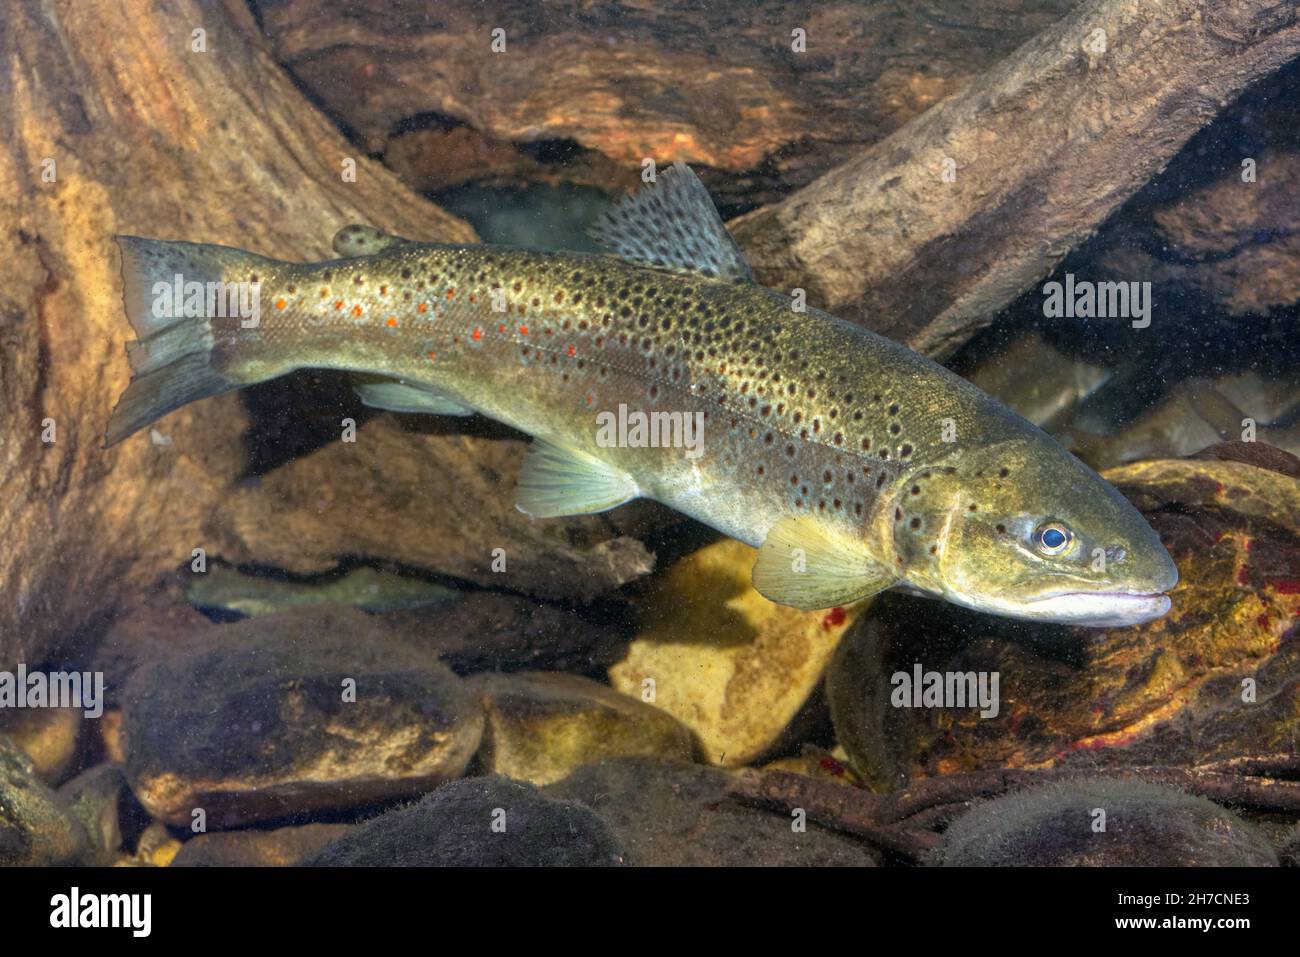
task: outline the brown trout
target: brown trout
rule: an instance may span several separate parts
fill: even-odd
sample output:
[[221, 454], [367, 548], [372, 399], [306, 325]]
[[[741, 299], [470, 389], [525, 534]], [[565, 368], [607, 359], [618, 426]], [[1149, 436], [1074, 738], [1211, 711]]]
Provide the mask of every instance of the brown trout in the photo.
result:
[[336, 235], [337, 260], [297, 265], [226, 247], [121, 236], [125, 311], [139, 340], [127, 346], [134, 375], [109, 424], [105, 442], [113, 444], [183, 404], [309, 367], [353, 372], [366, 405], [404, 412], [491, 416], [535, 437], [516, 486], [518, 507], [535, 519], [604, 511], [640, 496], [650, 497], [759, 549], [753, 585], [776, 603], [827, 609], [897, 586], [1003, 616], [1099, 626], [1140, 623], [1165, 614], [1178, 571], [1151, 528], [1129, 501], [1044, 433], [945, 368], [895, 343], [757, 284], [696, 175], [680, 163], [647, 189], [615, 206], [594, 231], [614, 255], [544, 252], [504, 247], [412, 242], [354, 225]]

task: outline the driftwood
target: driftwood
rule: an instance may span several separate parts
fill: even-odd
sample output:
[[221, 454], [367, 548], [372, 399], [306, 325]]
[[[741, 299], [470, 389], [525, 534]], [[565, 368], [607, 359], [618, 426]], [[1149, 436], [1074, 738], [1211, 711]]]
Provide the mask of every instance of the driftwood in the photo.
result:
[[[465, 181], [537, 180], [552, 177], [616, 187], [649, 156], [661, 163], [682, 160], [729, 175], [704, 176], [717, 197], [740, 203], [770, 202], [851, 157], [972, 80], [1071, 8], [1075, 0], [830, 0], [809, 5], [773, 0], [702, 4], [691, 0], [598, 4], [580, 0], [489, 0], [483, 3], [394, 4], [391, 0], [263, 0], [258, 8], [276, 54], [325, 107], [420, 189], [435, 189]], [[490, 52], [493, 29], [504, 30], [505, 52]], [[805, 52], [794, 52], [796, 28], [805, 31]], [[564, 166], [535, 161], [555, 152]]]
[[[131, 333], [122, 313], [114, 232], [230, 244], [286, 259], [327, 259], [334, 230], [360, 220], [413, 238], [473, 242], [473, 230], [406, 190], [395, 176], [347, 142], [275, 62], [243, 0], [219, 4], [188, 0], [15, 0], [6, 6], [0, 40], [0, 176], [8, 186], [0, 203], [6, 281], [0, 288], [0, 401], [7, 412], [0, 427], [0, 669], [39, 664], [55, 647], [138, 594], [162, 574], [189, 562], [192, 549], [240, 551], [245, 537], [283, 516], [286, 536], [307, 513], [317, 530], [298, 562], [315, 568], [357, 550], [351, 525], [318, 511], [324, 500], [355, 511], [368, 507], [358, 494], [376, 489], [373, 463], [358, 456], [294, 461], [264, 494], [309, 486], [313, 495], [269, 503], [246, 483], [245, 400], [232, 394], [186, 407], [159, 424], [157, 444], [145, 433], [107, 452], [100, 444], [107, 417], [130, 372], [123, 348]], [[422, 543], [413, 560], [437, 552], [437, 541], [459, 542], [464, 511], [474, 511], [484, 555], [448, 547], [440, 572], [486, 577], [491, 547], [507, 545], [511, 571], [497, 582], [551, 594], [556, 580], [578, 581], [588, 593], [648, 569], [649, 559], [635, 542], [627, 553], [601, 545], [615, 536], [598, 520], [527, 529], [507, 495], [523, 442], [515, 441], [485, 457], [474, 447], [499, 441], [415, 434], [375, 444], [406, 459], [389, 462], [384, 518], [391, 521], [404, 501], [440, 499], [443, 505], [423, 526], [394, 522], [376, 557], [403, 560], [401, 541]], [[444, 490], [423, 486], [422, 457], [434, 457], [440, 477], [465, 480]], [[500, 468], [500, 488], [484, 492], [484, 461]], [[195, 29], [202, 29], [206, 52], [192, 52]], [[356, 182], [345, 181], [343, 163], [356, 161]]]
[[805, 288], [810, 300], [934, 356], [946, 356], [1037, 280], [1162, 167], [1186, 140], [1252, 82], [1300, 54], [1300, 25], [1294, 3], [1283, 0], [1165, 0], [1088, 0], [970, 85], [852, 160], [782, 202], [731, 223], [761, 282], [778, 289]]

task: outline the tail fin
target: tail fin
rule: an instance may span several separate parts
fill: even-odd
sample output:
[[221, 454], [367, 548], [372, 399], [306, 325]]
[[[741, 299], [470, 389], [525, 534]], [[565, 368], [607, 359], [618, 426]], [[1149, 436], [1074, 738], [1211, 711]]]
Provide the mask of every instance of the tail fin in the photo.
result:
[[265, 261], [259, 256], [222, 246], [152, 240], [129, 236], [116, 236], [122, 257], [123, 298], [126, 314], [138, 338], [127, 349], [133, 378], [114, 409], [104, 438], [109, 447], [186, 403], [238, 388], [245, 383], [231, 381], [211, 366], [213, 335], [209, 316], [174, 315], [170, 293], [160, 298], [154, 286], [165, 282], [169, 290], [179, 275], [185, 283], [221, 281], [232, 260]]

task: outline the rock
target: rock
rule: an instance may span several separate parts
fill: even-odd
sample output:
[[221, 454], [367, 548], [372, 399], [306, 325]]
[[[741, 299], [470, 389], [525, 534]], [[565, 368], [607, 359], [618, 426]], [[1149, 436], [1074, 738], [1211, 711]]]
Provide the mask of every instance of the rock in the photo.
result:
[[947, 830], [934, 862], [947, 866], [1117, 866], [1211, 867], [1277, 866], [1277, 858], [1267, 840], [1233, 814], [1207, 800], [1170, 789], [1128, 780], [1092, 780], [1051, 784], [981, 803], [954, 822]]
[[246, 830], [201, 834], [185, 842], [170, 864], [176, 867], [280, 867], [297, 865], [303, 859], [316, 853], [328, 844], [343, 837], [353, 830], [352, 825], [315, 823], [269, 830]]
[[588, 619], [561, 607], [498, 592], [468, 592], [452, 604], [443, 607], [397, 612], [382, 616], [384, 621], [439, 657], [455, 671], [463, 675], [482, 671], [563, 670], [590, 672], [614, 662], [625, 640], [611, 625]]
[[756, 551], [733, 540], [721, 540], [682, 559], [645, 590], [640, 602], [641, 629], [620, 662], [609, 670], [610, 684], [622, 693], [648, 701], [677, 718], [699, 737], [707, 761], [727, 766], [744, 765], [776, 747], [818, 683], [838, 640], [867, 603], [819, 612], [807, 612], [772, 603], [754, 590], [749, 580]]
[[80, 863], [88, 849], [88, 838], [83, 828], [64, 801], [41, 781], [30, 758], [7, 739], [0, 735], [0, 866], [42, 866]]
[[1190, 457], [1197, 459], [1203, 459], [1241, 462], [1294, 478], [1300, 478], [1300, 458], [1286, 450], [1275, 447], [1263, 442], [1247, 442], [1234, 440], [1215, 444], [1200, 450]]
[[508, 675], [482, 674], [470, 679], [469, 686], [483, 704], [486, 722], [478, 758], [482, 771], [542, 786], [560, 779], [582, 764], [608, 757], [627, 755], [652, 755], [690, 760], [694, 749], [692, 733], [668, 714], [592, 680], [571, 674], [543, 672]]
[[[1253, 126], [1252, 171], [1256, 178], [1245, 184], [1242, 163], [1225, 164], [1211, 180], [1198, 182], [1179, 176], [1180, 188], [1166, 192], [1161, 203], [1147, 210], [1123, 248], [1113, 247], [1102, 257], [1103, 279], [1139, 276], [1179, 289], [1185, 297], [1190, 289], [1230, 316], [1262, 317], [1300, 301], [1300, 241], [1295, 234], [1300, 223], [1287, 184], [1300, 175], [1300, 153], [1294, 149], [1294, 111], [1287, 108], [1283, 91], [1289, 88], [1284, 76], [1274, 76], [1260, 83], [1248, 102], [1233, 109], [1239, 125], [1226, 133], [1230, 138], [1243, 134], [1246, 122]], [[1204, 180], [1209, 169], [1196, 169], [1196, 179]], [[1204, 154], [1198, 151], [1193, 161], [1204, 164]]]
[[793, 819], [736, 804], [727, 800], [731, 775], [728, 771], [659, 758], [634, 757], [613, 759], [583, 766], [564, 780], [543, 789], [547, 797], [584, 803], [605, 821], [627, 854], [627, 863], [644, 866], [768, 866], [817, 865], [871, 866], [879, 862], [871, 848], [809, 822], [805, 834], [793, 830]]
[[138, 840], [135, 855], [118, 863], [128, 866], [168, 867], [183, 848], [181, 841], [172, 835], [163, 823], [155, 822], [145, 828]]
[[548, 799], [530, 785], [495, 776], [457, 780], [425, 796], [420, 802], [375, 817], [303, 862], [307, 866], [598, 866], [622, 864], [623, 854], [604, 822], [582, 805]]
[[61, 787], [58, 794], [74, 817], [80, 822], [89, 838], [90, 861], [100, 865], [110, 864], [121, 849], [123, 839], [121, 829], [121, 800], [128, 787], [120, 764], [104, 763], [84, 771]]
[[[460, 593], [455, 599], [424, 608], [349, 617], [349, 627], [362, 632], [375, 647], [400, 644], [418, 649], [428, 658], [440, 658], [458, 673], [544, 669], [590, 672], [609, 665], [621, 650], [624, 640], [619, 630], [561, 607], [507, 594], [475, 591]], [[164, 594], [113, 623], [97, 646], [85, 653], [85, 668], [105, 672], [105, 695], [111, 707], [121, 704], [123, 690], [132, 673], [177, 646], [209, 647], [221, 641], [226, 629], [184, 604], [178, 592]], [[112, 708], [98, 723], [101, 738], [111, 733]]]
[[[445, 433], [448, 427], [423, 416], [380, 415], [364, 421], [359, 400], [352, 396], [343, 412], [326, 406], [331, 422], [319, 448], [308, 449], [231, 495], [213, 521], [209, 552], [233, 564], [258, 564], [304, 575], [331, 571], [343, 560], [389, 561], [415, 571], [450, 576], [488, 588], [505, 589], [545, 599], [589, 601], [650, 572], [654, 559], [640, 542], [617, 534], [606, 517], [597, 515], [536, 522], [515, 509], [514, 485], [528, 444], [517, 439]], [[340, 442], [338, 421], [344, 414], [357, 417], [356, 442]], [[499, 437], [505, 428], [479, 422], [449, 428], [477, 428]]]
[[1296, 824], [1284, 838], [1278, 851], [1278, 857], [1281, 865], [1287, 867], [1300, 867], [1300, 824]]
[[121, 706], [126, 687], [133, 673], [187, 642], [203, 643], [216, 634], [214, 622], [185, 602], [181, 588], [173, 586], [159, 592], [126, 610], [109, 624], [100, 639], [91, 646], [77, 649], [76, 667], [104, 674], [104, 687], [107, 707], [98, 729], [101, 739], [113, 735], [111, 715]]
[[[856, 769], [874, 789], [893, 789], [919, 777], [999, 767], [1193, 765], [1283, 750], [1300, 735], [1300, 643], [1294, 640], [1300, 608], [1300, 481], [1234, 460], [1161, 460], [1130, 465], [1104, 474], [1143, 510], [1178, 564], [1181, 577], [1169, 615], [1143, 626], [1102, 630], [1014, 622], [908, 596], [890, 596], [845, 640], [828, 673], [827, 695], [837, 736]], [[918, 662], [928, 671], [1000, 676], [998, 716], [983, 719], [978, 709], [895, 708], [891, 704], [891, 675], [911, 672]]]
[[47, 783], [56, 784], [63, 778], [77, 756], [85, 710], [77, 708], [25, 708], [0, 710], [0, 732], [30, 757], [37, 774]]
[[190, 825], [192, 811], [202, 808], [209, 828], [223, 828], [320, 808], [345, 808], [422, 792], [460, 774], [478, 746], [483, 718], [477, 704], [448, 669], [408, 643], [388, 643], [368, 615], [351, 609], [312, 609], [215, 626], [206, 643], [185, 642], [133, 674], [125, 695], [123, 722], [127, 777], [138, 800], [156, 818], [172, 825]]

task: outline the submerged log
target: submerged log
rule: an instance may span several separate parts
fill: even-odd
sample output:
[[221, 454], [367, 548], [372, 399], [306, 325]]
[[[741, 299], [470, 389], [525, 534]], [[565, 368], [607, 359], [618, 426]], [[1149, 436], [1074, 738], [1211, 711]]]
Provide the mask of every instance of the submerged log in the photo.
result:
[[[277, 56], [373, 152], [381, 151], [421, 189], [443, 188], [464, 181], [536, 180], [552, 176], [621, 186], [619, 170], [637, 169], [645, 156], [662, 163], [681, 160], [733, 175], [707, 180], [743, 202], [769, 201], [827, 171], [966, 84], [1067, 11], [1077, 0], [830, 0], [809, 6], [782, 0], [750, 0], [743, 4], [703, 4], [690, 0], [593, 4], [584, 0], [500, 0], [471, 4], [400, 4], [390, 0], [262, 0], [258, 9]], [[595, 155], [575, 157], [563, 149], [564, 167], [538, 162], [538, 147], [560, 141]], [[494, 29], [505, 49], [492, 52]]]
[[[255, 516], [270, 526], [277, 509], [252, 490], [234, 492], [247, 469], [245, 401], [232, 394], [189, 406], [169, 417], [154, 430], [106, 451], [101, 442], [108, 414], [130, 375], [123, 344], [132, 336], [122, 311], [115, 233], [230, 244], [284, 259], [327, 259], [334, 230], [357, 220], [424, 240], [473, 241], [472, 229], [406, 190], [393, 174], [360, 154], [306, 98], [271, 56], [243, 0], [219, 4], [188, 0], [17, 0], [6, 7], [0, 40], [0, 177], [9, 185], [0, 201], [0, 255], [6, 263], [6, 282], [0, 286], [0, 401], [7, 412], [0, 426], [0, 669], [39, 663], [57, 646], [140, 592], [160, 575], [190, 561], [192, 550], [238, 549]], [[616, 537], [595, 520], [575, 526], [559, 521], [524, 538], [555, 559], [537, 579], [588, 578], [588, 551], [601, 569], [611, 564], [600, 542]], [[526, 519], [513, 512], [508, 492], [514, 474], [503, 474], [501, 491], [466, 482], [458, 494], [476, 513], [484, 547], [512, 544]], [[385, 441], [384, 454], [436, 458], [442, 475], [478, 475], [481, 439], [417, 435]], [[353, 497], [373, 463], [306, 459], [289, 466], [322, 497], [362, 507]], [[348, 524], [316, 512], [315, 560], [356, 552]], [[374, 551], [399, 561], [436, 554], [438, 540], [459, 542], [460, 515], [419, 530], [426, 541], [415, 557], [373, 541]], [[384, 487], [390, 502], [439, 496], [440, 490], [416, 484], [421, 470], [394, 463]], [[639, 545], [630, 567], [644, 571], [649, 562]]]
[[1300, 54], [1300, 21], [1290, 0], [1166, 0], [1088, 0], [966, 88], [851, 160], [780, 203], [745, 215], [731, 224], [762, 282], [777, 289], [805, 288], [811, 301], [936, 357], [946, 356], [1051, 268], [1162, 167], [1194, 133], [1250, 84]]

